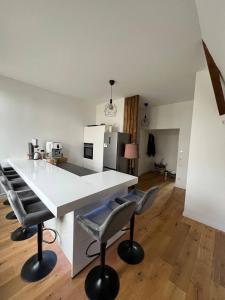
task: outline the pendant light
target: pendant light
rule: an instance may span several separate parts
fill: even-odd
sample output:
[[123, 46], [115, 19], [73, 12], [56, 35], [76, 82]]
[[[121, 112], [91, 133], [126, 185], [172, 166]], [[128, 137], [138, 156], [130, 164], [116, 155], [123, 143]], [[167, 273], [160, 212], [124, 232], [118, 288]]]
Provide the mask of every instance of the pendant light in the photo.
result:
[[150, 121], [148, 117], [148, 104], [146, 101], [144, 104], [145, 109], [144, 107], [145, 110], [144, 115], [144, 116], [142, 120], [141, 124], [143, 128], [148, 128], [150, 124]]
[[117, 108], [115, 104], [113, 104], [112, 97], [112, 87], [115, 83], [115, 81], [113, 80], [109, 80], [109, 83], [111, 87], [111, 97], [109, 103], [108, 102], [105, 106], [104, 112], [106, 117], [115, 117], [117, 112]]

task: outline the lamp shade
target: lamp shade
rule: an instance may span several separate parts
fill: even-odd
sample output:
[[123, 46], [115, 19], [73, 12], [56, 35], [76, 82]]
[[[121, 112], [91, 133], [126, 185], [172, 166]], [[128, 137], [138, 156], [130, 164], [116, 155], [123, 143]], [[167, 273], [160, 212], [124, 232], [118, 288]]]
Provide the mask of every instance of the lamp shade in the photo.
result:
[[125, 146], [125, 150], [124, 157], [128, 159], [134, 159], [138, 158], [138, 145], [136, 144], [126, 144]]

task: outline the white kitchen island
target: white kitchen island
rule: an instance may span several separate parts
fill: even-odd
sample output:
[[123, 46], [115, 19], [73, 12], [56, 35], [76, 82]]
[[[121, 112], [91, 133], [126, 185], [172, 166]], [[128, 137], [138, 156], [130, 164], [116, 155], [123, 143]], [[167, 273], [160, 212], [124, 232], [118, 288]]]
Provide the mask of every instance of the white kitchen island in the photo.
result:
[[[8, 159], [8, 162], [48, 208], [53, 214], [55, 218], [45, 223], [46, 227], [55, 229], [58, 233], [58, 243], [71, 264], [71, 276], [73, 277], [81, 271], [86, 265], [90, 263], [93, 259], [86, 257], [85, 252], [92, 239], [79, 225], [76, 221], [76, 215], [82, 214], [91, 210], [98, 206], [103, 202], [114, 198], [126, 194], [128, 187], [134, 185], [138, 182], [138, 178], [133, 176], [115, 171], [102, 172], [81, 177], [55, 166], [50, 164], [43, 160]], [[109, 241], [108, 246], [119, 237], [123, 233], [119, 232]], [[94, 252], [98, 251], [98, 246], [96, 242], [90, 250]]]

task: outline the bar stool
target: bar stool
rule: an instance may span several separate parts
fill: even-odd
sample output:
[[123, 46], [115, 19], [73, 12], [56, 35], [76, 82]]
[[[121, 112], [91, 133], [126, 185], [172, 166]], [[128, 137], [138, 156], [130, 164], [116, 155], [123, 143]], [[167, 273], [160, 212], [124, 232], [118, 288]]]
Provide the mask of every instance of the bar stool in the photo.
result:
[[[22, 241], [27, 239], [33, 236], [37, 231], [37, 226], [33, 226], [26, 228], [25, 228], [21, 226], [11, 233], [11, 240], [16, 241]], [[17, 191], [17, 194], [21, 201], [25, 204], [29, 204], [34, 203], [40, 201], [40, 199], [36, 196], [32, 190], [28, 189], [27, 190]], [[6, 195], [10, 190], [12, 188], [12, 184], [9, 184], [8, 180], [4, 176], [0, 176], [0, 184], [4, 191]], [[16, 220], [16, 216], [13, 210], [10, 214], [15, 216]], [[28, 185], [27, 188], [29, 188]]]
[[12, 176], [19, 177], [19, 176], [15, 170], [11, 167], [4, 167], [4, 169], [0, 163], [0, 173], [2, 173], [4, 175], [8, 177], [9, 175], [9, 177]]
[[21, 272], [21, 276], [23, 280], [30, 282], [35, 282], [43, 278], [49, 274], [54, 268], [56, 264], [57, 260], [57, 255], [52, 251], [48, 250], [42, 251], [43, 233], [43, 222], [48, 220], [54, 218], [54, 216], [41, 201], [36, 202], [31, 204], [24, 205], [20, 199], [15, 191], [9, 191], [8, 196], [10, 203], [19, 221], [23, 227], [30, 227], [34, 225], [38, 225], [37, 244], [38, 252], [27, 260], [23, 266]]
[[[30, 189], [22, 179], [20, 178], [13, 180], [9, 181], [5, 175], [1, 175], [3, 176], [0, 176], [0, 184], [5, 194], [7, 195], [8, 190], [23, 191], [29, 190], [30, 192]], [[12, 220], [17, 218], [16, 217], [13, 211], [11, 211], [6, 215], [6, 219]]]
[[105, 264], [105, 258], [107, 242], [110, 238], [123, 228], [129, 221], [134, 212], [135, 206], [135, 202], [130, 201], [122, 204], [119, 204], [114, 201], [109, 201], [108, 203], [104, 204], [90, 212], [84, 215], [78, 215], [77, 220], [81, 227], [92, 236], [95, 240], [99, 241], [100, 245], [100, 253], [96, 254], [96, 256], [100, 254], [101, 264], [93, 268], [89, 273], [86, 278], [85, 283], [85, 290], [87, 295], [89, 299], [94, 300], [111, 300], [115, 299], [119, 291], [119, 280], [117, 272], [111, 267]]
[[11, 181], [12, 180], [19, 178], [21, 177], [16, 173], [12, 173], [8, 174], [8, 172], [2, 172], [0, 169], [0, 176], [4, 175], [7, 179]]
[[[35, 234], [37, 233], [37, 226], [35, 225], [27, 227], [21, 226], [16, 229], [16, 230], [11, 233], [11, 240], [16, 241], [21, 241], [26, 240], [30, 238]], [[40, 199], [34, 194], [32, 190], [28, 190], [26, 191], [22, 191], [16, 192], [17, 195], [21, 202], [22, 202], [23, 206], [25, 206], [38, 202], [40, 202]]]
[[0, 166], [0, 171], [4, 172], [2, 173], [6, 172], [15, 171], [12, 167], [3, 167], [1, 163]]
[[143, 260], [144, 256], [144, 251], [141, 245], [134, 240], [135, 215], [140, 215], [146, 211], [147, 209], [151, 207], [154, 201], [159, 190], [160, 189], [156, 186], [149, 189], [148, 191], [144, 192], [137, 189], [132, 190], [127, 196], [120, 198], [115, 199], [118, 203], [125, 203], [131, 201], [136, 202], [136, 207], [134, 213], [131, 218], [130, 223], [130, 239], [124, 241], [119, 244], [118, 250], [118, 254], [122, 260], [129, 264], [138, 264]]
[[5, 167], [2, 166], [2, 164], [0, 164], [0, 169], [3, 170], [7, 170], [5, 171], [9, 170], [13, 170], [13, 168], [11, 166]]
[[[7, 171], [6, 170], [5, 174], [3, 173], [1, 165], [0, 166], [0, 176], [3, 176], [3, 174], [7, 179], [8, 180], [10, 181], [20, 178], [18, 174], [17, 173], [13, 174], [7, 175]], [[4, 200], [3, 203], [5, 205], [9, 205], [9, 201], [8, 200]]]

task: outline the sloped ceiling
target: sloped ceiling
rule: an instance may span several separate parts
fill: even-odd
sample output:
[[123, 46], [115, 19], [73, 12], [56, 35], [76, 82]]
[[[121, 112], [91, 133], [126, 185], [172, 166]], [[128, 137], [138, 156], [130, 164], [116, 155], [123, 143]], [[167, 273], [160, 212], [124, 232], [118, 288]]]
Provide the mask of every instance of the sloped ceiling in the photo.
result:
[[197, 10], [198, 12], [200, 25], [201, 29], [202, 37], [221, 72], [224, 78], [225, 74], [225, 0], [218, 0], [214, 1], [210, 0], [196, 0]]
[[196, 71], [202, 69], [203, 63], [201, 48], [201, 37], [195, 2], [191, 0], [116, 0], [112, 1], [104, 0], [91, 1], [85, 0], [24, 0], [16, 1], [0, 0], [0, 74], [60, 93], [70, 95], [76, 98], [99, 102], [108, 99], [109, 95], [108, 79], [113, 79], [117, 81], [114, 91], [114, 97], [122, 97], [137, 94], [155, 104], [161, 104], [193, 99], [195, 76]]

